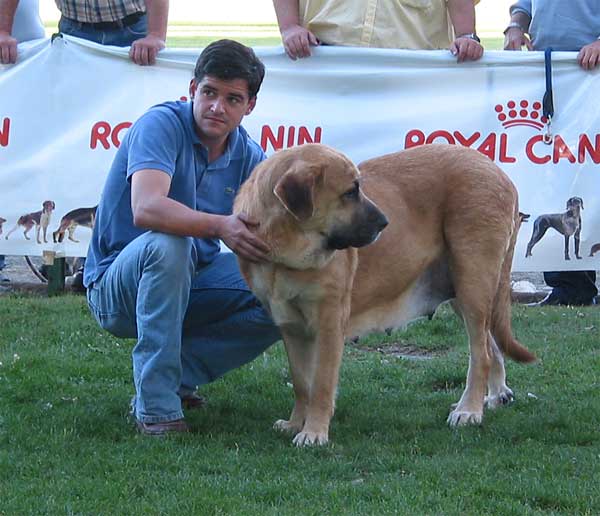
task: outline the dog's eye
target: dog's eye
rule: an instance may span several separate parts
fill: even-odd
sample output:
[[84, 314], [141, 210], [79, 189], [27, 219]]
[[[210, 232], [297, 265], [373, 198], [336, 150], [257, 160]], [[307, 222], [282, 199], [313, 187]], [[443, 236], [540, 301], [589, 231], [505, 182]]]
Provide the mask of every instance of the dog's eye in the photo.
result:
[[359, 196], [359, 187], [358, 182], [355, 182], [352, 188], [344, 193], [342, 197], [345, 199], [352, 200], [357, 200]]

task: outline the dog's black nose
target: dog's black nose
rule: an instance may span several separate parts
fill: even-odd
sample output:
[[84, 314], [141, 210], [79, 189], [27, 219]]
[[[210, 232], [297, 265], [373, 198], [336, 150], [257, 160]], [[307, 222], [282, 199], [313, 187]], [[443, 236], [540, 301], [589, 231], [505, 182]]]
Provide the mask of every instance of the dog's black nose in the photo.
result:
[[376, 206], [372, 206], [369, 215], [368, 219], [370, 224], [379, 232], [380, 232], [387, 226], [389, 222], [386, 216]]
[[382, 212], [378, 222], [378, 230], [381, 232], [389, 223], [389, 222], [386, 216], [385, 216]]

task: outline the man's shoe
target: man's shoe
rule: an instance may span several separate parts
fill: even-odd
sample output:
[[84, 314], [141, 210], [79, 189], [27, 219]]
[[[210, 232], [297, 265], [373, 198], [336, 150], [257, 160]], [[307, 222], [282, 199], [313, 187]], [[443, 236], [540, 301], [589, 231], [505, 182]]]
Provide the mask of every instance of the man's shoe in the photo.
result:
[[190, 430], [184, 419], [180, 419], [166, 422], [150, 423], [143, 422], [136, 419], [136, 425], [139, 432], [144, 435], [155, 436], [164, 436], [168, 434], [183, 433], [189, 432]]
[[192, 393], [181, 397], [181, 403], [183, 408], [188, 410], [192, 410], [202, 408], [206, 405], [207, 402], [205, 398], [195, 393]]

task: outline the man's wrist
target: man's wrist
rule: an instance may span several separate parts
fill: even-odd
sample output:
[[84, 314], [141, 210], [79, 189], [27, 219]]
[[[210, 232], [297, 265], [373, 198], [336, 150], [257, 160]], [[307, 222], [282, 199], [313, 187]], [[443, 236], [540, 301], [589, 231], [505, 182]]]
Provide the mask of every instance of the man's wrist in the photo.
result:
[[472, 32], [473, 33], [469, 33], [463, 34], [456, 36], [456, 39], [461, 38], [465, 38], [473, 40], [477, 42], [477, 43], [481, 43], [481, 41], [479, 37], [478, 37], [476, 33]]
[[503, 32], [505, 36], [507, 32], [512, 29], [519, 29], [523, 34], [527, 33], [527, 31], [520, 23], [516, 22], [510, 22], [506, 28]]

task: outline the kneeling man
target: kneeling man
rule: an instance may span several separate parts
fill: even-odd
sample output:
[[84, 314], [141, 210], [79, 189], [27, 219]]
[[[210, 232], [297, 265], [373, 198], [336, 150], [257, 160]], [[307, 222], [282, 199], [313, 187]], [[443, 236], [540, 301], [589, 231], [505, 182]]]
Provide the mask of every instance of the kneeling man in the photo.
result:
[[138, 428], [143, 434], [154, 435], [188, 431], [181, 409], [200, 406], [203, 400], [195, 393], [198, 387], [253, 359], [279, 338], [279, 333], [242, 278], [234, 254], [220, 252], [219, 240], [245, 259], [260, 261], [268, 259], [269, 247], [249, 230], [259, 222], [242, 215], [232, 215], [232, 204], [238, 189], [265, 155], [240, 125], [244, 116], [252, 112], [264, 75], [264, 66], [251, 49], [235, 41], [223, 40], [210, 44], [200, 55], [189, 88], [190, 102], [168, 102], [152, 107], [130, 128], [115, 157], [102, 194], [86, 263], [84, 280], [90, 309], [101, 326], [116, 336], [138, 338], [132, 354], [135, 391], [132, 407]]

